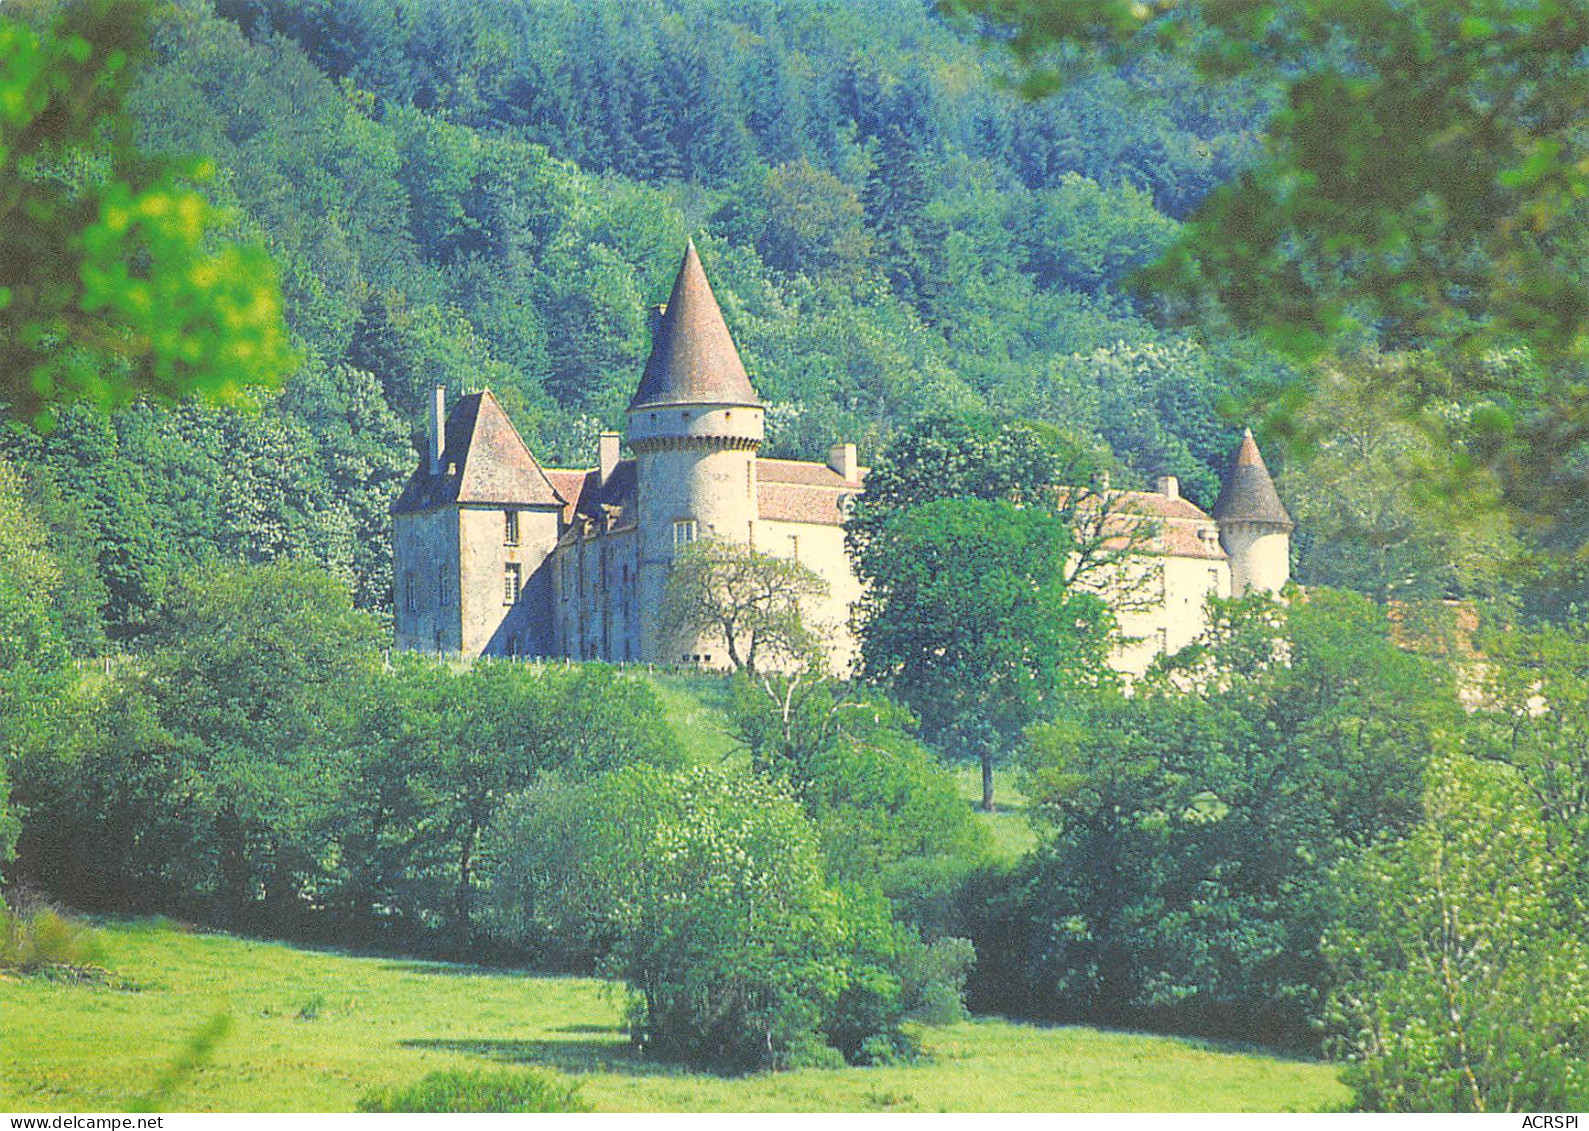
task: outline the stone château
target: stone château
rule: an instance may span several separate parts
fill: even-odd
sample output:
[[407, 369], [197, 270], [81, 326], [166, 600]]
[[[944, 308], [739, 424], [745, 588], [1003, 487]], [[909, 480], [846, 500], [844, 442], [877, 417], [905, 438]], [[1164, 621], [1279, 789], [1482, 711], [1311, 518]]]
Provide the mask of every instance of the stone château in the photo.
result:
[[[662, 639], [657, 617], [673, 556], [684, 545], [705, 537], [743, 543], [775, 556], [797, 559], [826, 580], [830, 594], [810, 615], [829, 628], [831, 660], [843, 671], [855, 653], [847, 613], [861, 592], [844, 547], [842, 523], [865, 477], [854, 443], [834, 443], [825, 463], [760, 458], [765, 415], [691, 242], [654, 330], [652, 351], [626, 415], [630, 458], [621, 458], [619, 433], [601, 433], [593, 469], [543, 468], [489, 390], [463, 396], [449, 410], [440, 388], [430, 408], [425, 455], [393, 507], [397, 647], [451, 653], [728, 666], [720, 643]], [[1290, 521], [1249, 431], [1211, 516], [1180, 495], [1174, 478], [1163, 477], [1156, 491], [1114, 493], [1114, 519], [1145, 524], [1140, 568], [1127, 561], [1137, 599], [1116, 606], [1123, 638], [1113, 661], [1124, 672], [1142, 672], [1156, 655], [1192, 642], [1206, 626], [1206, 596], [1280, 589], [1288, 579]]]

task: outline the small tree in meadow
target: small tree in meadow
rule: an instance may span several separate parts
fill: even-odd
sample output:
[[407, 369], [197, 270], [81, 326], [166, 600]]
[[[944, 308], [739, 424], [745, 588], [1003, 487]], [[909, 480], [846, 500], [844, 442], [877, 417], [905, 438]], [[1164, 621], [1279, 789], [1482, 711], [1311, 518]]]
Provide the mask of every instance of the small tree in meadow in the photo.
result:
[[636, 1046], [659, 1057], [730, 1071], [884, 1059], [909, 1047], [899, 1026], [913, 1010], [942, 1006], [944, 985], [955, 1002], [966, 959], [962, 948], [927, 948], [894, 922], [882, 897], [828, 888], [815, 832], [797, 804], [766, 782], [703, 768], [677, 774], [634, 765], [582, 786], [543, 786], [516, 799], [492, 831], [493, 905], [498, 922], [528, 945], [625, 981], [630, 991], [629, 1025]]

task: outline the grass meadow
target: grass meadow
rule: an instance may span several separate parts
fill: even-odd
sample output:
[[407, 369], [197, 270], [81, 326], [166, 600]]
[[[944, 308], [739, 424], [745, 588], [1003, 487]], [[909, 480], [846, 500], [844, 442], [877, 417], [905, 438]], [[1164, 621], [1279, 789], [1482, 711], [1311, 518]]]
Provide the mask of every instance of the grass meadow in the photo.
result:
[[230, 1025], [208, 1058], [169, 1094], [171, 1111], [347, 1111], [368, 1088], [410, 1082], [435, 1069], [535, 1066], [581, 1081], [584, 1097], [600, 1111], [1088, 1111], [1315, 1110], [1341, 1104], [1348, 1098], [1330, 1066], [1194, 1041], [1072, 1027], [1045, 1028], [985, 1018], [920, 1033], [925, 1056], [911, 1065], [724, 1077], [700, 1074], [640, 1060], [630, 1052], [621, 1028], [622, 998], [598, 981], [317, 951], [212, 934], [188, 933], [164, 921], [113, 924], [104, 931], [112, 981], [102, 985], [23, 978], [0, 981], [0, 1110], [127, 1110], [149, 1095], [196, 1034], [224, 1014]]

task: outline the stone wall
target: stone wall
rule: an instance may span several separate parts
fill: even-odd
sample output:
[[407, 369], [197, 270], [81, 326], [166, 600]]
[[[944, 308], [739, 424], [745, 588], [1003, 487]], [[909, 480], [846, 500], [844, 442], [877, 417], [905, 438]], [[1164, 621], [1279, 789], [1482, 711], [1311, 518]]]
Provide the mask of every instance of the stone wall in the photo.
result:
[[454, 507], [443, 507], [432, 511], [394, 515], [394, 569], [395, 645], [401, 650], [456, 652], [460, 647], [460, 622], [456, 588], [459, 562], [458, 513]]
[[1289, 533], [1283, 528], [1272, 524], [1235, 521], [1222, 521], [1220, 525], [1220, 539], [1231, 561], [1232, 592], [1240, 597], [1254, 591], [1280, 592], [1289, 580]]
[[[459, 650], [468, 655], [547, 655], [552, 653], [552, 582], [547, 561], [558, 538], [558, 511], [554, 508], [518, 508], [518, 544], [507, 545], [504, 509], [469, 503], [459, 508], [460, 634]], [[506, 571], [509, 564], [518, 565], [521, 585], [518, 600], [510, 604], [506, 599]]]
[[828, 660], [835, 674], [848, 675], [857, 657], [857, 644], [850, 627], [850, 610], [861, 594], [861, 587], [855, 575], [845, 548], [843, 527], [832, 525], [769, 520], [761, 520], [756, 523], [755, 547], [764, 553], [781, 558], [792, 558], [811, 569], [829, 583], [828, 597], [806, 611], [811, 624], [822, 626], [829, 634]]

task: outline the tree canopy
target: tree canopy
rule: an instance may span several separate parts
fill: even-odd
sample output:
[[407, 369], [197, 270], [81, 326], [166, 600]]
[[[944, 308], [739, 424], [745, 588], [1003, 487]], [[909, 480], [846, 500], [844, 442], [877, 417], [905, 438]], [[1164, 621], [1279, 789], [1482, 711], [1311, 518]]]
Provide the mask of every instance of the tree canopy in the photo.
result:
[[125, 106], [140, 61], [147, 55], [152, 8], [142, 0], [75, 0], [42, 30], [13, 17], [0, 17], [0, 104], [0, 230], [0, 400], [15, 417], [50, 428], [57, 407], [79, 401], [114, 408], [142, 395], [170, 403], [195, 394], [215, 400], [237, 400], [250, 388], [277, 385], [294, 365], [274, 264], [257, 243], [215, 238], [228, 222], [192, 183], [214, 176], [214, 164], [154, 157], [138, 144], [136, 124]]

